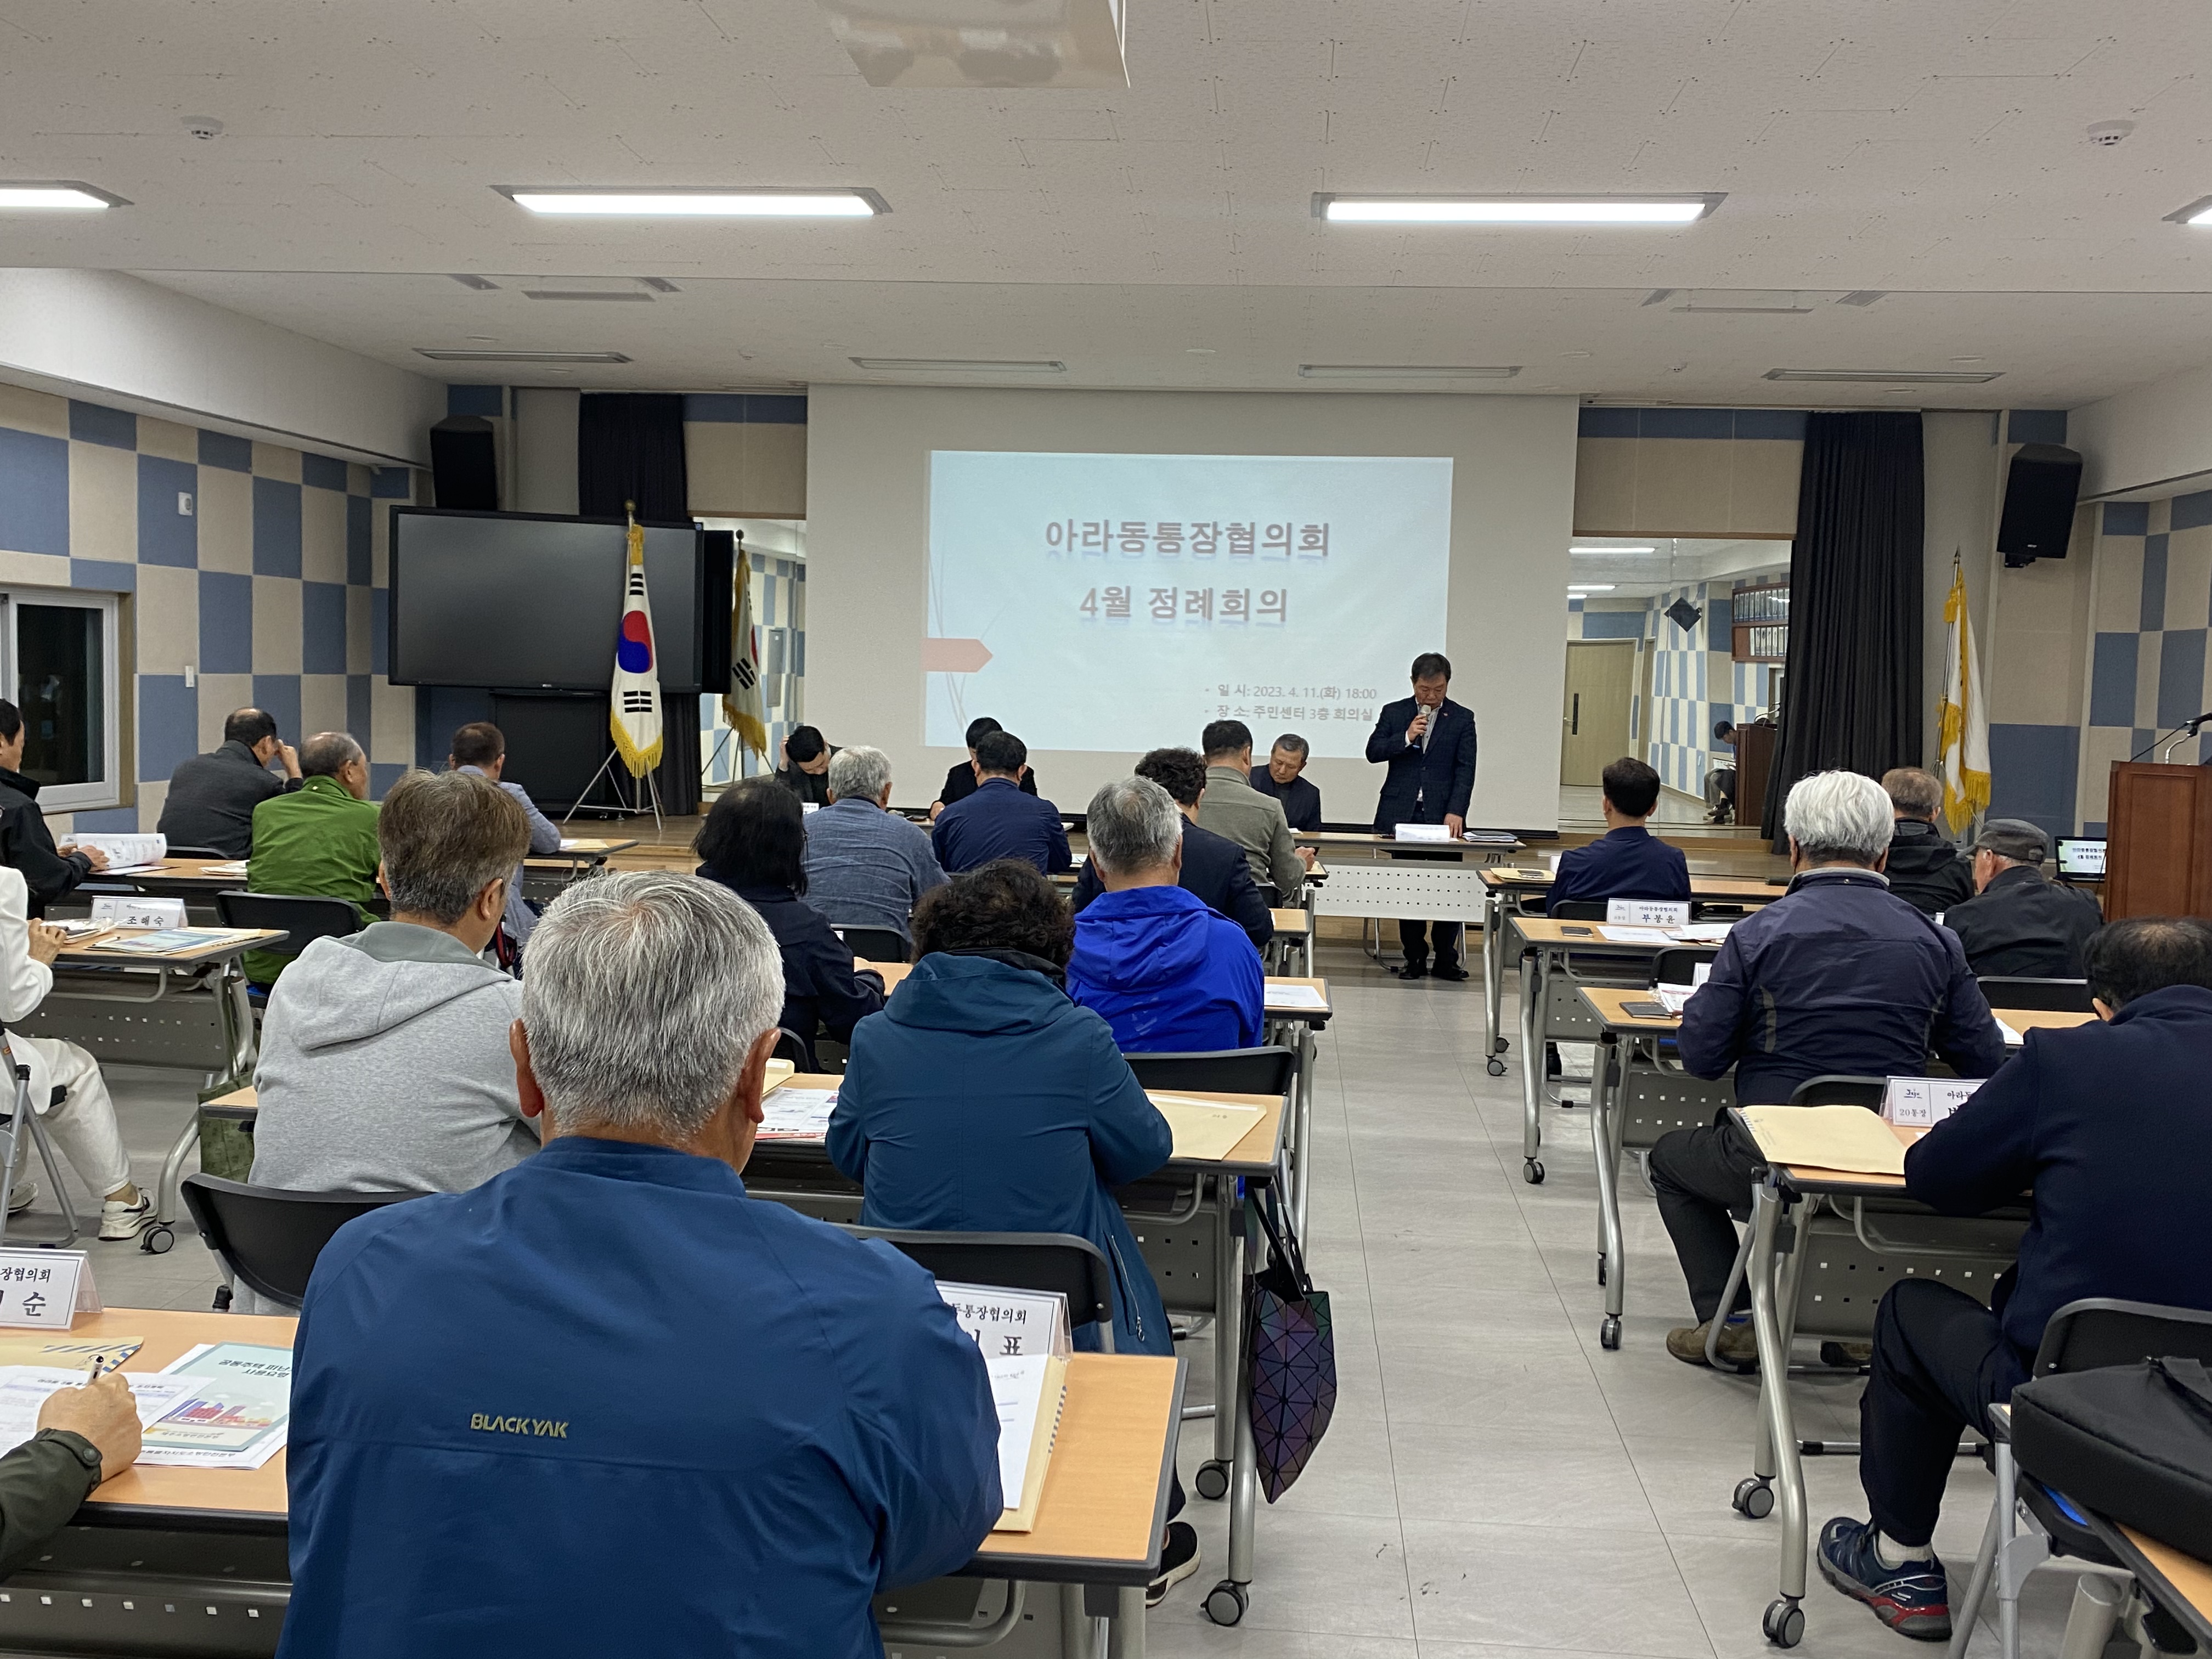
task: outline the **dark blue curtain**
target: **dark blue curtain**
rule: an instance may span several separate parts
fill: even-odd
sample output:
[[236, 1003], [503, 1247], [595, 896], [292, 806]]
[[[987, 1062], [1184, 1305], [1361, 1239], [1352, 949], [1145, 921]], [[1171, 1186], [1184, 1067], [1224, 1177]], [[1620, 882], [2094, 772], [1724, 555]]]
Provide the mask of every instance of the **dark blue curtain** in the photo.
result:
[[1876, 777], [1893, 767], [1919, 765], [1922, 756], [1922, 652], [1923, 495], [1922, 422], [1918, 412], [1815, 413], [1808, 417], [1790, 574], [1789, 647], [1780, 735], [1764, 808], [1762, 831], [1786, 853], [1781, 807], [1795, 781], [1815, 772], [1845, 769]]

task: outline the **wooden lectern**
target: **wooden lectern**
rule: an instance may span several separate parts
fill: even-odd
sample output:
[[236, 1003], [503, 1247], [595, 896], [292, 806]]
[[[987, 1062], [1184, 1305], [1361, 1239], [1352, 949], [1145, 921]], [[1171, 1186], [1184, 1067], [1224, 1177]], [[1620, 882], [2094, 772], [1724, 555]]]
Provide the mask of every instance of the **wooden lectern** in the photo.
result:
[[2113, 763], [2110, 776], [2105, 896], [2107, 920], [2158, 915], [2212, 917], [2212, 767], [2129, 763]]

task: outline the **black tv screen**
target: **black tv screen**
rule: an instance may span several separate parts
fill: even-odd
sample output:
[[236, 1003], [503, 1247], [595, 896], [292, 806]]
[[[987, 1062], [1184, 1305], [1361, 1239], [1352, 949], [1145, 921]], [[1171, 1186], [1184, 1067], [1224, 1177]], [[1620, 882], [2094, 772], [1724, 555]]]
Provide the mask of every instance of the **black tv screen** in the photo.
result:
[[[390, 535], [389, 678], [393, 684], [498, 689], [605, 691], [612, 678], [627, 540], [623, 521], [402, 507], [393, 509]], [[646, 526], [645, 557], [660, 683], [665, 693], [704, 691], [713, 656], [710, 629], [727, 629], [729, 592], [723, 580], [719, 616], [711, 599], [706, 533], [690, 526]]]

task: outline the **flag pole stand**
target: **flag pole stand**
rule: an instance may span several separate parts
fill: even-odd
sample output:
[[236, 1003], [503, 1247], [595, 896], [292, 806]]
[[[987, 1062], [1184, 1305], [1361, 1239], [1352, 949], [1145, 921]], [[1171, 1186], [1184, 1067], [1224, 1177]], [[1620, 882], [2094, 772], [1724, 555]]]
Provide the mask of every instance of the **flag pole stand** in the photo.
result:
[[[650, 770], [640, 780], [634, 777], [633, 800], [629, 804], [623, 804], [618, 780], [615, 785], [617, 816], [639, 817], [650, 809], [655, 818], [657, 831], [665, 831], [656, 782]], [[602, 779], [607, 777], [615, 761], [619, 757], [618, 751], [611, 749], [604, 763], [560, 823], [565, 827], [588, 799]]]

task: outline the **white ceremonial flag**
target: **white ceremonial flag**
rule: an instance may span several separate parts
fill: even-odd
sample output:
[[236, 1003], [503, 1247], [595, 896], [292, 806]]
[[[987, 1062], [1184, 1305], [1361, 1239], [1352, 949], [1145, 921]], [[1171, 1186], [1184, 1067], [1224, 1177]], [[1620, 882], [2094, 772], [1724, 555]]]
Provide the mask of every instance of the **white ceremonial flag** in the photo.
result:
[[612, 738], [624, 763], [634, 777], [643, 776], [659, 765], [664, 747], [660, 698], [644, 558], [644, 535], [631, 507], [623, 602], [611, 685], [611, 724]]
[[1954, 834], [1987, 806], [1990, 794], [1988, 721], [1983, 698], [1980, 664], [1974, 646], [1962, 569], [1954, 554], [1954, 577], [1945, 605], [1947, 639], [1943, 699], [1940, 710], [1940, 742], [1944, 817]]

